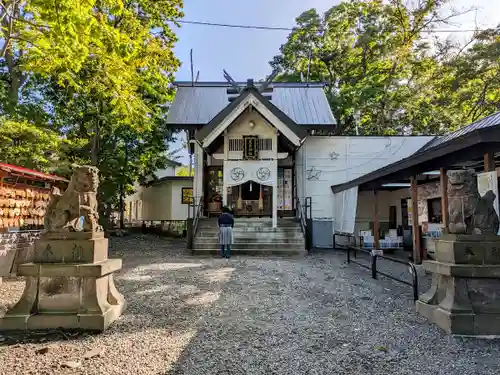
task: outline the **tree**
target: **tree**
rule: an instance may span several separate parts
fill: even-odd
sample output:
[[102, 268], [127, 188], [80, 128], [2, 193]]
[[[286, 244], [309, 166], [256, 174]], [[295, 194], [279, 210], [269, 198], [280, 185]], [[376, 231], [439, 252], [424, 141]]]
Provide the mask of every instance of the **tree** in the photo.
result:
[[0, 2], [0, 19], [3, 23], [0, 45], [0, 95], [4, 100], [0, 104], [0, 113], [12, 128], [1, 135], [0, 147], [6, 149], [18, 139], [39, 139], [40, 147], [25, 142], [5, 156], [22, 164], [50, 168], [51, 158], [43, 158], [42, 148], [55, 149], [58, 173], [69, 174], [71, 163], [97, 165], [101, 172], [100, 196], [103, 216], [117, 205], [121, 198], [132, 191], [132, 185], [138, 179], [164, 167], [167, 159], [167, 141], [172, 139], [173, 131], [166, 126], [167, 105], [174, 95], [170, 84], [180, 63], [173, 53], [173, 46], [177, 39], [167, 23], [182, 17], [182, 0], [61, 0], [54, 2], [39, 0], [9, 0]]
[[1, 119], [2, 123], [0, 127], [0, 155], [2, 155], [2, 161], [10, 164], [19, 165], [29, 168], [41, 170], [49, 170], [54, 162], [54, 158], [60, 149], [62, 141], [57, 134], [50, 130], [35, 127], [25, 122], [20, 122]]
[[[173, 89], [169, 87], [179, 63], [172, 50], [175, 37], [165, 21], [180, 16], [181, 1], [171, 0], [144, 0], [127, 2], [123, 8], [117, 11], [111, 8], [100, 8], [98, 13], [101, 21], [116, 34], [124, 37], [123, 52], [92, 56], [86, 59], [78, 73], [72, 76], [73, 82], [69, 87], [61, 86], [60, 79], [53, 79], [45, 91], [45, 97], [50, 97], [54, 108], [54, 123], [64, 131], [64, 136], [76, 145], [65, 154], [69, 160], [78, 159], [99, 167], [101, 174], [100, 199], [103, 206], [101, 212], [104, 216], [123, 202], [123, 197], [133, 191], [133, 185], [136, 181], [165, 167], [168, 158], [167, 145], [172, 138], [174, 130], [167, 126], [165, 104], [173, 99]], [[116, 81], [101, 73], [109, 69], [116, 69], [123, 74]]]
[[[171, 99], [172, 91], [168, 86], [179, 63], [172, 51], [176, 38], [166, 21], [182, 17], [182, 0], [141, 0], [124, 2], [120, 0], [59, 0], [55, 2], [40, 0], [6, 0], [0, 2], [0, 18], [2, 25], [0, 43], [0, 62], [2, 66], [0, 94], [2, 98], [1, 111], [6, 119], [23, 122], [17, 127], [23, 129], [32, 128], [27, 133], [35, 133], [39, 127], [50, 127], [55, 131], [61, 131], [64, 138], [76, 144], [68, 150], [70, 158], [89, 162], [97, 166], [103, 138], [112, 136], [119, 128], [128, 127], [138, 132], [158, 132], [154, 128], [164, 115], [159, 106]], [[22, 96], [43, 98], [27, 105]], [[82, 156], [77, 153], [82, 150], [88, 152]], [[75, 127], [81, 127], [76, 133]]]
[[269, 63], [283, 72], [279, 79], [285, 81], [296, 81], [305, 76], [314, 81], [324, 81], [328, 83], [326, 94], [337, 122], [336, 134], [353, 134], [356, 123], [355, 118], [359, 116], [359, 127], [362, 134], [368, 134], [437, 133], [451, 129], [453, 121], [447, 116], [439, 116], [441, 104], [447, 100], [448, 91], [444, 85], [434, 93], [434, 80], [440, 76], [441, 64], [434, 52], [432, 42], [422, 36], [423, 31], [431, 30], [440, 24], [446, 23], [459, 13], [453, 12], [445, 16], [441, 16], [443, 0], [426, 0], [404, 3], [400, 0], [392, 0], [386, 3], [380, 0], [361, 1], [351, 0], [332, 7], [322, 17], [313, 9], [305, 12], [296, 19], [297, 24], [280, 50], [280, 54]]
[[176, 176], [194, 176], [194, 170], [188, 166], [182, 166], [176, 170]]

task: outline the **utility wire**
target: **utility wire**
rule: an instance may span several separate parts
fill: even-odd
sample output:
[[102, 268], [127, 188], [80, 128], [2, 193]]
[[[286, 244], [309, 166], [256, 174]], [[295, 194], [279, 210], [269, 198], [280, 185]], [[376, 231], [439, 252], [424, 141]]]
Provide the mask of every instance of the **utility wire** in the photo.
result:
[[[217, 23], [197, 21], [181, 20], [169, 21], [174, 22], [181, 24], [186, 24], [206, 26], [217, 27], [235, 28], [246, 29], [260, 30], [283, 31], [292, 31], [297, 28], [292, 28], [272, 26], [247, 25], [239, 24], [233, 24]], [[476, 32], [480, 32], [488, 30], [486, 29], [438, 29], [436, 30], [424, 30], [421, 32], [430, 33], [453, 33]]]

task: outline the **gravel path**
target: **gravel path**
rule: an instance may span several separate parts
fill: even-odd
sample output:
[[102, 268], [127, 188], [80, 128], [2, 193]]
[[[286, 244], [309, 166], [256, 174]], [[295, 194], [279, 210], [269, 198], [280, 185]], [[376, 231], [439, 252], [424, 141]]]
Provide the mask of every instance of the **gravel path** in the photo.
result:
[[[500, 373], [500, 342], [448, 337], [415, 313], [410, 288], [382, 279], [375, 281], [370, 278], [368, 271], [354, 265], [346, 266], [342, 255], [330, 253], [313, 255], [305, 258], [264, 258], [234, 257], [230, 260], [186, 256], [182, 244], [152, 237], [128, 237], [111, 240], [111, 256], [122, 256], [125, 268], [116, 277], [117, 288], [126, 296], [128, 306], [123, 317], [102, 335], [74, 335], [58, 333], [24, 335], [0, 334], [0, 374], [13, 375], [38, 374], [156, 374], [160, 375], [257, 374], [449, 374], [483, 375]], [[0, 316], [4, 313], [6, 306], [15, 302], [22, 292], [22, 281], [5, 280], [0, 287]]]

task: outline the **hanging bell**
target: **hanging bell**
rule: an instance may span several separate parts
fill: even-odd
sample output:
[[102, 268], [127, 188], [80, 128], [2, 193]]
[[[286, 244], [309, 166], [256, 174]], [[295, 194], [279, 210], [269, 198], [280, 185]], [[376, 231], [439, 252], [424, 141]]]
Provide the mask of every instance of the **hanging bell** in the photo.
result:
[[250, 192], [252, 192], [252, 182], [250, 182], [249, 191]]

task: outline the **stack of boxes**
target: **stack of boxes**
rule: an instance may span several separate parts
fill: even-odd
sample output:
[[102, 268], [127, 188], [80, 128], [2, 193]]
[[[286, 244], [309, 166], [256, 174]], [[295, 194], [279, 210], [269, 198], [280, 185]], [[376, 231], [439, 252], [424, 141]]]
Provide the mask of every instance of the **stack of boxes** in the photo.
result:
[[362, 243], [362, 247], [365, 248], [370, 248], [370, 249], [374, 247], [374, 238], [372, 234], [371, 230], [367, 231], [360, 231], [360, 235]]
[[403, 246], [403, 237], [397, 235], [397, 230], [395, 229], [390, 229], [388, 233], [383, 240], [380, 241], [380, 247], [383, 249], [389, 249], [402, 248]]
[[[397, 230], [391, 228], [388, 233], [384, 239], [379, 240], [380, 249], [394, 249], [403, 247], [403, 237], [397, 235]], [[370, 248], [368, 249], [374, 248], [374, 237], [371, 230], [369, 231], [361, 231], [360, 236], [362, 240], [362, 247], [365, 248]]]

